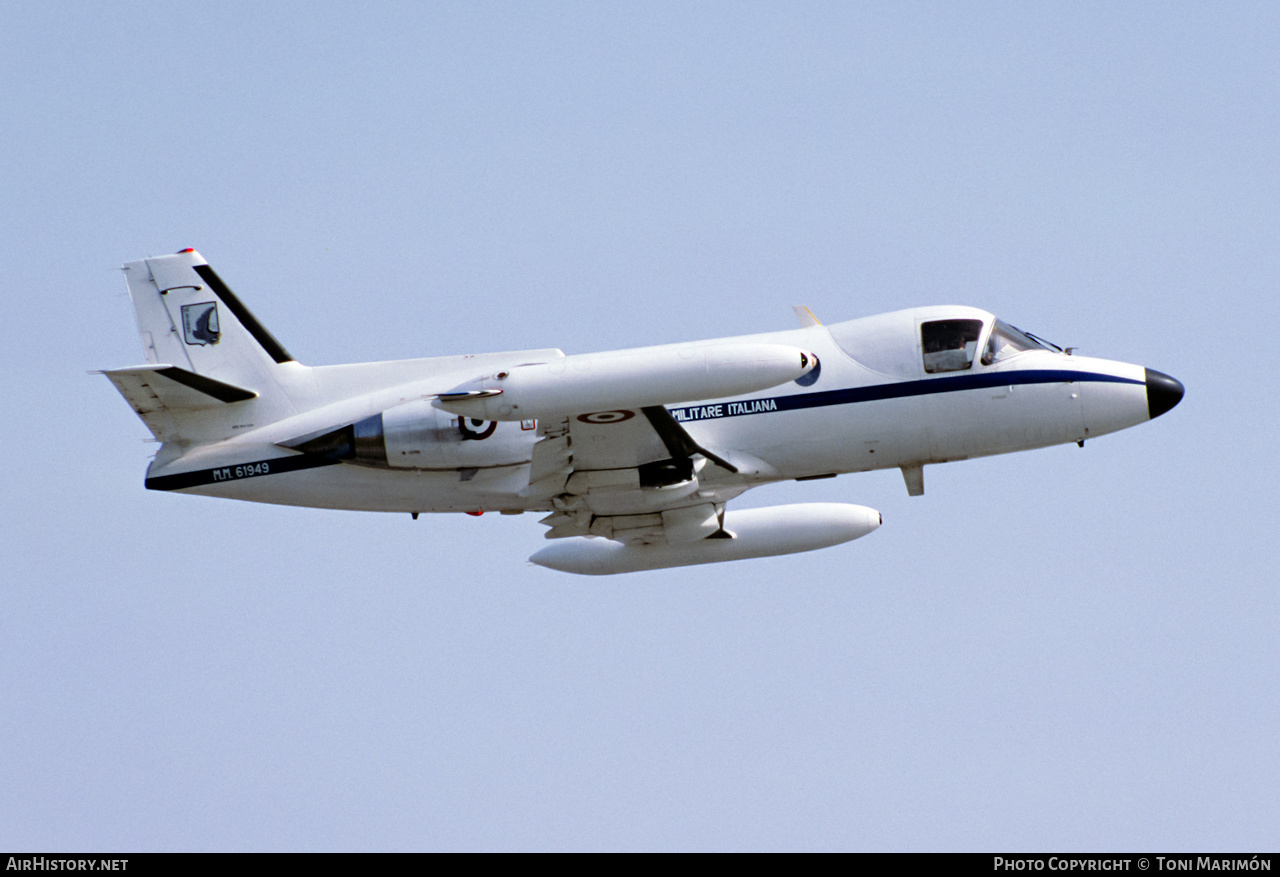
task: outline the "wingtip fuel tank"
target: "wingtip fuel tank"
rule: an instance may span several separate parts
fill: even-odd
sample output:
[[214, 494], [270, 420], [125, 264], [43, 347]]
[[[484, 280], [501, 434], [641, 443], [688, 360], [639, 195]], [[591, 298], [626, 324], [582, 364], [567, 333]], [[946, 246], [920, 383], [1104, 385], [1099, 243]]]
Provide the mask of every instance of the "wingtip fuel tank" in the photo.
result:
[[629, 409], [735, 396], [775, 387], [803, 377], [817, 365], [815, 354], [790, 345], [773, 343], [725, 343], [676, 345], [572, 356], [510, 368], [441, 394], [434, 405], [450, 413], [491, 421], [515, 421], [540, 418], [570, 410]]
[[735, 538], [709, 538], [678, 545], [630, 545], [603, 538], [577, 537], [560, 540], [530, 556], [531, 562], [554, 570], [585, 575], [604, 575], [797, 553], [833, 546], [865, 536], [881, 525], [881, 515], [873, 509], [857, 505], [837, 503], [807, 503], [726, 512], [724, 526]]

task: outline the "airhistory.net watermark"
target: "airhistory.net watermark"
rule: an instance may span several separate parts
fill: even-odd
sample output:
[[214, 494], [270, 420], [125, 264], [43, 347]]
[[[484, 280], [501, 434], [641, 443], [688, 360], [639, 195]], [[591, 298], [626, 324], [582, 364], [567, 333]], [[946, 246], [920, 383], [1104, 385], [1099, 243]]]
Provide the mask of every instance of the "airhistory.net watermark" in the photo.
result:
[[85, 858], [51, 858], [43, 856], [29, 856], [23, 857], [9, 856], [6, 862], [5, 871], [126, 871], [129, 859]]

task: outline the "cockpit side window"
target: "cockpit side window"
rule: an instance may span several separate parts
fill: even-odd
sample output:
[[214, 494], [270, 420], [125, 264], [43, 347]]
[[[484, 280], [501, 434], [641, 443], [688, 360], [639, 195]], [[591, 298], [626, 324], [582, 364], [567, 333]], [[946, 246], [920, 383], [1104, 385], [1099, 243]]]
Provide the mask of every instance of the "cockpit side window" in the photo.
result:
[[937, 373], [971, 369], [982, 327], [982, 321], [974, 319], [955, 319], [924, 322], [921, 326], [921, 332], [924, 367], [926, 373]]
[[990, 365], [996, 362], [1029, 350], [1042, 349], [1051, 349], [1033, 336], [997, 319], [981, 359], [982, 365]]

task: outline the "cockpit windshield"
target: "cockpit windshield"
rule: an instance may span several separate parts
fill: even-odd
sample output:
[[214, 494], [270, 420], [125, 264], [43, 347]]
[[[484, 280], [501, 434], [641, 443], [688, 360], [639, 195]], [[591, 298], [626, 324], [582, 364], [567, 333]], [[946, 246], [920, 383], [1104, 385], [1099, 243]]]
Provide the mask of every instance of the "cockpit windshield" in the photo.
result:
[[1063, 352], [1060, 347], [1031, 334], [1024, 332], [1000, 320], [996, 320], [981, 360], [983, 365], [989, 365], [1026, 351], [1039, 349]]

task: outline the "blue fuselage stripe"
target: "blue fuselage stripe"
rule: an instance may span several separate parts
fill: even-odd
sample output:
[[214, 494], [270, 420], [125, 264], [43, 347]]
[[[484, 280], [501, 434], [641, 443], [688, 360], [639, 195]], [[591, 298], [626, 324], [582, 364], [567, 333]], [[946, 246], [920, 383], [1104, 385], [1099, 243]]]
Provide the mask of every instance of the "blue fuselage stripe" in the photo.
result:
[[1112, 375], [1064, 370], [1028, 370], [996, 373], [972, 374], [900, 382], [747, 400], [740, 402], [685, 406], [669, 409], [677, 421], [683, 422], [779, 411], [788, 411], [872, 401], [1028, 384], [1087, 382], [1123, 383], [1141, 385], [1144, 381]]

